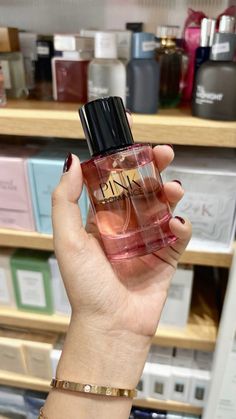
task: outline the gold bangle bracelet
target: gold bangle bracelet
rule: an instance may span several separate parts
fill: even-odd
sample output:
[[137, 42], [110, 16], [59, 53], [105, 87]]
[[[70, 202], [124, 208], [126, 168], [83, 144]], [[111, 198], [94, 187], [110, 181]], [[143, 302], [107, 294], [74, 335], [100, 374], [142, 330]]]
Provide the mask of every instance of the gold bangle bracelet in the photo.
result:
[[69, 391], [76, 392], [80, 392], [82, 393], [96, 395], [112, 397], [118, 397], [133, 398], [137, 396], [137, 392], [136, 389], [124, 389], [116, 388], [109, 386], [102, 386], [90, 384], [85, 384], [72, 382], [63, 380], [59, 380], [55, 378], [53, 378], [50, 385], [52, 388]]
[[44, 414], [43, 409], [42, 407], [40, 410], [38, 419], [48, 419]]

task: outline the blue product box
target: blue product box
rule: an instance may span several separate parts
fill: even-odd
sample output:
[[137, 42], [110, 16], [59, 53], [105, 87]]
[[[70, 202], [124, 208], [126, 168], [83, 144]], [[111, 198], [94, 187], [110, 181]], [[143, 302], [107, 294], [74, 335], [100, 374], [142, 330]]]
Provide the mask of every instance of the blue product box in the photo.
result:
[[[28, 171], [30, 183], [31, 195], [33, 203], [34, 214], [37, 230], [42, 233], [50, 234], [52, 233], [51, 210], [51, 194], [59, 182], [62, 174], [64, 162], [68, 149], [59, 146], [55, 149], [53, 146], [48, 146], [32, 157], [28, 159]], [[84, 226], [86, 223], [88, 208], [88, 200], [87, 193], [84, 186], [82, 194], [79, 200], [79, 204], [82, 216]], [[86, 160], [90, 158], [88, 149], [83, 146], [77, 148], [71, 151], [75, 154], [78, 155], [81, 161]]]
[[30, 391], [26, 391], [25, 394], [24, 398], [25, 402], [25, 407], [27, 414], [27, 419], [38, 419], [39, 412], [40, 408], [42, 408], [45, 403], [45, 402], [47, 395], [46, 393], [36, 392]]

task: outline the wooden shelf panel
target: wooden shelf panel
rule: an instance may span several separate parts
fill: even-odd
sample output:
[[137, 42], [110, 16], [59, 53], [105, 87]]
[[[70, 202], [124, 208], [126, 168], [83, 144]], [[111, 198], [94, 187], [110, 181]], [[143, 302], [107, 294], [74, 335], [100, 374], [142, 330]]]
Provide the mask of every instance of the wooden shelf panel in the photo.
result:
[[[8, 386], [13, 387], [38, 391], [48, 392], [50, 388], [49, 381], [44, 380], [33, 377], [31, 377], [15, 374], [0, 370], [0, 385]], [[140, 399], [135, 399], [133, 404], [140, 407], [158, 409], [176, 411], [195, 414], [201, 414], [202, 409], [188, 404], [180, 403], [172, 401], [161, 401], [150, 399], [144, 400]]]
[[[26, 248], [42, 250], [53, 251], [53, 241], [52, 236], [35, 232], [28, 232], [17, 230], [4, 229], [0, 229], [0, 246], [22, 248]], [[233, 253], [219, 253], [196, 251], [186, 251], [183, 255], [180, 261], [181, 263], [188, 264], [211, 266], [226, 267], [231, 267], [232, 257]]]
[[[177, 330], [170, 328], [158, 328], [157, 335], [153, 338], [153, 343], [163, 346], [171, 346], [195, 349], [210, 351], [214, 349], [217, 333], [218, 326], [216, 321], [208, 316], [203, 318], [199, 315], [191, 314], [189, 318], [189, 322], [186, 328]], [[0, 325], [17, 327], [40, 330], [45, 330], [53, 332], [66, 332], [69, 324], [69, 317], [57, 315], [47, 315], [24, 312], [19, 310], [0, 308]]]
[[[156, 115], [133, 115], [133, 130], [135, 141], [140, 142], [181, 144], [187, 145], [226, 147], [236, 147], [236, 122], [227, 122], [206, 120], [192, 117], [189, 110], [183, 109], [170, 109], [168, 110], [162, 110]], [[6, 107], [0, 109], [0, 133], [10, 135], [53, 137], [72, 139], [84, 139], [84, 134], [78, 116], [78, 109], [79, 105], [51, 102], [43, 102], [14, 100], [16, 101], [9, 101]]]

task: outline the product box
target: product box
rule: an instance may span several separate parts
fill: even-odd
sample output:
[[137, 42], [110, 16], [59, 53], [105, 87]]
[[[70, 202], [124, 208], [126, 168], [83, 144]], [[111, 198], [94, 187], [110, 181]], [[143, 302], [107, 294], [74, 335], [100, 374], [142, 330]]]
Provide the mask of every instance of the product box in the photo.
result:
[[194, 350], [190, 349], [180, 348], [176, 348], [174, 352], [173, 362], [173, 366], [190, 368], [193, 366], [194, 362]]
[[[68, 152], [64, 147], [58, 147], [55, 149], [50, 146], [42, 150], [35, 156], [28, 160], [28, 170], [35, 217], [38, 232], [52, 234], [51, 209], [51, 195], [53, 191], [58, 184], [62, 175], [63, 167], [66, 156]], [[88, 204], [87, 194], [84, 188], [79, 201], [83, 222], [85, 225], [87, 216]], [[81, 161], [89, 158], [89, 154], [87, 148], [81, 146], [74, 150], [72, 152], [80, 157]]]
[[16, 304], [14, 292], [13, 283], [10, 265], [10, 258], [14, 250], [5, 248], [1, 248], [0, 253], [0, 307], [4, 306], [8, 308], [16, 308]]
[[56, 342], [56, 335], [50, 335], [48, 334], [44, 335], [40, 335], [29, 335], [26, 340], [22, 342], [27, 370], [28, 375], [37, 377], [42, 379], [46, 379], [48, 380], [52, 378], [52, 372], [51, 353]]
[[193, 226], [193, 233], [192, 238], [188, 246], [190, 250], [223, 251], [228, 251], [231, 247], [235, 232], [236, 191], [236, 161], [233, 150], [230, 154], [212, 150], [196, 150], [195, 148], [191, 151], [182, 149], [177, 152], [173, 164], [167, 168], [164, 174], [164, 180], [169, 181], [175, 179], [180, 180], [186, 193], [177, 206], [175, 214], [189, 218]]
[[35, 227], [28, 180], [27, 167], [27, 158], [36, 152], [36, 147], [6, 147], [2, 146], [0, 152], [0, 228], [10, 228], [24, 230], [34, 231]]
[[54, 309], [55, 313], [60, 314], [70, 315], [71, 313], [71, 308], [67, 295], [63, 281], [60, 272], [57, 260], [56, 260], [55, 256], [51, 256], [48, 261], [49, 263], [51, 273], [52, 287], [52, 294]]
[[25, 392], [24, 397], [25, 407], [27, 414], [27, 419], [38, 419], [40, 408], [42, 408], [45, 403], [45, 402], [47, 395], [46, 393], [30, 391], [29, 390]]
[[191, 373], [191, 369], [187, 368], [179, 367], [172, 366], [171, 368], [170, 399], [176, 401], [187, 403], [189, 398], [190, 384]]
[[24, 391], [19, 389], [15, 389], [7, 387], [1, 386], [0, 389], [0, 418], [25, 419], [27, 411], [26, 413], [24, 398]]
[[156, 345], [152, 345], [149, 352], [148, 357], [148, 362], [153, 363], [163, 364], [166, 365], [172, 365], [173, 353], [173, 348], [171, 347], [164, 347]]
[[17, 28], [1, 27], [0, 28], [0, 52], [10, 52], [19, 51], [20, 49], [19, 41], [18, 30]]
[[140, 399], [144, 399], [145, 398], [150, 397], [150, 374], [152, 373], [153, 369], [153, 364], [146, 362], [143, 372], [137, 387], [138, 393], [137, 397]]
[[167, 365], [157, 364], [152, 364], [152, 368], [149, 374], [149, 396], [156, 399], [163, 400], [171, 399], [171, 385], [172, 367]]
[[196, 350], [194, 354], [193, 367], [196, 369], [210, 371], [212, 368], [213, 359], [214, 353], [212, 352], [197, 350]]
[[205, 406], [209, 391], [211, 375], [210, 371], [204, 370], [198, 370], [194, 369], [190, 371], [192, 375], [191, 378], [190, 388], [189, 399], [189, 403], [196, 406], [203, 407]]
[[191, 299], [192, 295], [193, 275], [193, 268], [188, 266], [180, 266], [176, 271], [171, 282], [170, 287], [168, 292], [168, 296], [160, 318], [159, 327], [184, 328], [188, 321]]
[[21, 340], [16, 339], [9, 337], [2, 336], [2, 332], [0, 335], [0, 370], [3, 370], [18, 374], [23, 374], [23, 375], [27, 374], [26, 362], [25, 361], [24, 353]]
[[50, 269], [48, 263], [48, 258], [49, 254], [47, 252], [43, 252], [26, 249], [19, 249], [14, 252], [11, 258], [11, 267], [16, 298], [17, 305], [19, 309], [41, 313], [45, 313], [49, 314], [53, 313], [52, 293], [51, 286], [51, 278]]
[[82, 50], [85, 51], [93, 51], [94, 49], [94, 39], [93, 37], [83, 36], [79, 34], [54, 34], [54, 50], [59, 52], [63, 51], [68, 52], [78, 51], [78, 52]]

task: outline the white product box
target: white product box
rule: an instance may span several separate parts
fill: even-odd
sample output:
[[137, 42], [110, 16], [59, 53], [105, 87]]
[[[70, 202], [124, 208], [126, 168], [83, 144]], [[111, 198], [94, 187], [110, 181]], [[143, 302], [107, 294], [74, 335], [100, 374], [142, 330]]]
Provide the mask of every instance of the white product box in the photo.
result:
[[148, 361], [151, 363], [156, 363], [161, 364], [170, 365], [172, 364], [173, 352], [173, 348], [171, 347], [164, 347], [156, 345], [152, 345], [149, 352], [148, 357]]
[[185, 403], [187, 403], [189, 398], [190, 383], [191, 371], [189, 368], [177, 367], [172, 366], [171, 369], [171, 378], [170, 395], [170, 399], [173, 400]]
[[171, 372], [172, 367], [167, 365], [157, 364], [152, 364], [152, 368], [149, 374], [149, 396], [156, 399], [162, 400], [166, 400], [171, 399]]
[[194, 359], [193, 366], [195, 369], [204, 370], [210, 371], [212, 368], [213, 359], [214, 353], [205, 351], [196, 350], [194, 354]]
[[194, 350], [181, 348], [176, 348], [175, 351], [173, 359], [173, 366], [183, 367], [187, 368], [191, 368], [194, 362]]
[[50, 356], [51, 360], [52, 374], [53, 377], [56, 377], [56, 374], [58, 363], [61, 357], [61, 349], [53, 349], [51, 352]]
[[184, 417], [181, 413], [167, 412], [166, 419], [183, 419]]
[[196, 406], [203, 407], [205, 406], [208, 395], [210, 383], [211, 376], [210, 371], [202, 370], [195, 370], [195, 368], [192, 372], [189, 397], [189, 403]]
[[51, 272], [52, 281], [53, 299], [54, 309], [57, 314], [71, 315], [71, 308], [66, 292], [62, 278], [60, 272], [56, 258], [53, 256], [49, 258], [49, 264]]
[[137, 387], [138, 391], [138, 395], [136, 396], [140, 399], [141, 398], [145, 398], [150, 397], [150, 375], [152, 372], [153, 368], [153, 364], [146, 362], [143, 372]]
[[26, 365], [23, 348], [21, 340], [14, 339], [5, 337], [0, 337], [0, 370], [4, 370], [19, 374], [25, 375], [27, 372]]
[[192, 295], [193, 275], [193, 268], [191, 267], [182, 266], [177, 269], [172, 280], [168, 293], [168, 296], [164, 307], [162, 313], [160, 320], [159, 327], [165, 327], [184, 328], [188, 321], [191, 299]]
[[181, 180], [185, 193], [184, 198], [178, 203], [175, 213], [178, 215], [187, 217], [191, 220], [193, 227], [193, 234], [190, 242], [188, 248], [194, 250], [218, 251], [227, 252], [231, 247], [235, 232], [236, 188], [236, 161], [232, 150], [231, 154], [232, 158], [229, 154], [213, 150], [200, 149], [184, 150], [178, 150], [174, 161], [172, 165], [168, 167], [163, 175], [165, 181], [176, 179]]
[[52, 350], [52, 345], [47, 343], [36, 342], [30, 341], [24, 341], [23, 344], [24, 351], [28, 374], [28, 375], [33, 376], [44, 379], [50, 379], [52, 376], [52, 371], [50, 355]]
[[16, 308], [16, 304], [13, 286], [13, 284], [10, 266], [10, 258], [12, 253], [12, 249], [6, 249], [2, 248], [0, 252], [0, 306], [5, 306], [9, 308]]

